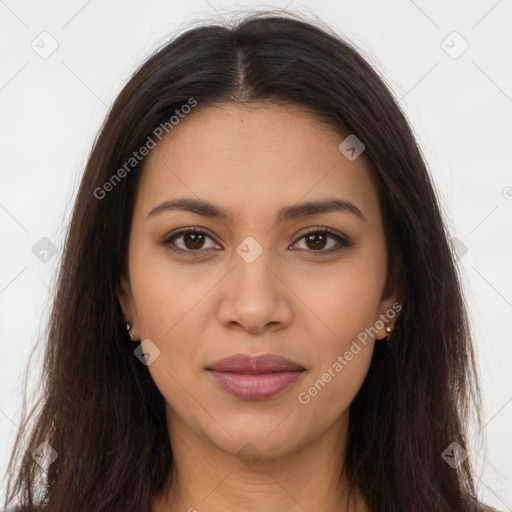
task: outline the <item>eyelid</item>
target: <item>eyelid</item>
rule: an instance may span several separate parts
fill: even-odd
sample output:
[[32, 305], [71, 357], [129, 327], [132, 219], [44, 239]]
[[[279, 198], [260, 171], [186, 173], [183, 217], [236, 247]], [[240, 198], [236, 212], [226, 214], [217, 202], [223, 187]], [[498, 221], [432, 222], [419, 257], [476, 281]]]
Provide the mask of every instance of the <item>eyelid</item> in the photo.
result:
[[318, 226], [307, 228], [307, 230], [301, 234], [297, 240], [312, 233], [326, 233], [336, 238], [336, 237], [342, 240], [343, 242], [348, 244], [351, 243], [348, 237], [337, 231], [327, 227]]
[[327, 227], [316, 226], [307, 229], [307, 231], [300, 234], [292, 246], [296, 245], [302, 239], [310, 234], [318, 233], [322, 234], [326, 234], [330, 237], [335, 239], [338, 243], [338, 247], [333, 247], [327, 250], [321, 250], [317, 251], [311, 250], [307, 251], [308, 253], [322, 255], [326, 255], [335, 253], [345, 248], [352, 247], [353, 245], [352, 241], [347, 237], [337, 231]]
[[[214, 237], [204, 228], [191, 226], [191, 227], [181, 229], [166, 236], [162, 239], [160, 243], [165, 247], [171, 246], [171, 242], [175, 239], [187, 234], [192, 233], [203, 234], [212, 240], [215, 244], [220, 245], [216, 242]], [[208, 251], [204, 249], [192, 250], [185, 250], [175, 247], [171, 247], [171, 251], [184, 253], [195, 254], [202, 252]]]

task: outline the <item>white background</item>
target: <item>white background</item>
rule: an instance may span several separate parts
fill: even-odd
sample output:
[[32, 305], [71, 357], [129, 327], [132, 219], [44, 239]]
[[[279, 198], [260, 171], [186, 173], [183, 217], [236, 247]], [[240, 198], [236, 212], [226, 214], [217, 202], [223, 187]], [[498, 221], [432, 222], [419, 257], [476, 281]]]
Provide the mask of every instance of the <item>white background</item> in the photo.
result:
[[[0, 379], [0, 470], [3, 474], [19, 420], [22, 379], [30, 351], [40, 336], [48, 310], [48, 290], [57, 269], [69, 213], [92, 141], [109, 106], [127, 79], [144, 57], [188, 21], [200, 19], [210, 20], [228, 16], [229, 11], [259, 7], [287, 8], [307, 15], [312, 12], [355, 43], [386, 79], [412, 123], [442, 199], [450, 233], [468, 249], [460, 259], [474, 330], [484, 398], [484, 445], [474, 438], [473, 455], [477, 464], [479, 492], [482, 499], [504, 511], [512, 509], [512, 342], [509, 323], [512, 318], [512, 77], [511, 0], [437, 2], [424, 0], [378, 1], [277, 1], [272, 4], [238, 3], [220, 0], [188, 0], [184, 2], [116, 2], [96, 0], [49, 2], [0, 0], [0, 72], [1, 144], [0, 231], [1, 239], [0, 274]], [[59, 248], [56, 256], [44, 264], [30, 250], [43, 237], [48, 237]], [[52, 37], [58, 44], [57, 50], [44, 60], [30, 45], [50, 48]], [[470, 46], [457, 58], [451, 58], [464, 48], [464, 39]]]

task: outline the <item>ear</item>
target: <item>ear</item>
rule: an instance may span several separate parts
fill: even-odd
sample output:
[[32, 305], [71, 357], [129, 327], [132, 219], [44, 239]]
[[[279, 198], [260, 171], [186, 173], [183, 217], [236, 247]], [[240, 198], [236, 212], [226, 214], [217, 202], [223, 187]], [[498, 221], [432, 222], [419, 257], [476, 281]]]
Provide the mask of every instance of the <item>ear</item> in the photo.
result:
[[[404, 301], [404, 291], [398, 265], [395, 260], [395, 264], [390, 264], [379, 307], [379, 312], [374, 325], [377, 333], [374, 339], [381, 340], [390, 336], [395, 327], [399, 314], [402, 309]], [[390, 328], [392, 332], [388, 332], [386, 328]]]
[[117, 295], [123, 315], [123, 321], [130, 324], [132, 328], [131, 331], [136, 340], [138, 337], [138, 323], [136, 311], [134, 303], [130, 284], [128, 280], [125, 276], [122, 276], [117, 289]]
[[378, 331], [376, 338], [378, 341], [388, 337], [392, 334], [386, 330], [386, 327], [391, 328], [391, 332], [393, 331], [400, 312], [402, 308], [402, 304], [398, 299], [397, 294], [392, 293], [383, 297], [380, 304], [378, 317], [376, 320], [375, 327]]

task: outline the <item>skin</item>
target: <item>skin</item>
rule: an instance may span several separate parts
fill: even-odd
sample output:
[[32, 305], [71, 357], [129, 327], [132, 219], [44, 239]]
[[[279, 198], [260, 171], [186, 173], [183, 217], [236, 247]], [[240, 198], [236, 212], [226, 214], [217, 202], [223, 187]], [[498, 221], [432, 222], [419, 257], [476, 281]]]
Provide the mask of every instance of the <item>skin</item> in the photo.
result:
[[[386, 245], [376, 187], [363, 156], [351, 162], [337, 149], [343, 137], [304, 109], [267, 104], [245, 107], [228, 104], [198, 107], [149, 153], [137, 193], [129, 244], [129, 276], [121, 281], [118, 295], [127, 322], [131, 323], [134, 340], [150, 340], [161, 352], [147, 368], [166, 401], [166, 418], [174, 459], [172, 484], [154, 500], [153, 512], [196, 511], [337, 511], [347, 495], [345, 476], [338, 480], [344, 456], [350, 404], [367, 375], [375, 340], [371, 337], [349, 363], [307, 404], [299, 403], [298, 394], [309, 389], [350, 347], [359, 334], [377, 322], [397, 298], [383, 294], [386, 277]], [[216, 385], [204, 367], [235, 353], [273, 353], [289, 358], [307, 368], [296, 385], [267, 400], [245, 402], [226, 393]], [[323, 213], [275, 224], [276, 213], [281, 207], [333, 197], [350, 201], [360, 209], [366, 221], [348, 212]], [[168, 210], [148, 218], [148, 213], [161, 202], [180, 197], [207, 199], [234, 214], [229, 220], [211, 219], [188, 211]], [[186, 235], [174, 240], [174, 246], [185, 251], [195, 248], [204, 251], [195, 257], [174, 253], [160, 242], [170, 234], [191, 226], [208, 232], [202, 244]], [[328, 254], [329, 249], [340, 244], [328, 236], [323, 245], [304, 236], [307, 228], [329, 228], [350, 239], [353, 245]], [[235, 250], [250, 235], [264, 251], [249, 264]], [[261, 459], [249, 467], [236, 453], [250, 442]], [[365, 511], [364, 504], [360, 498], [341, 510]], [[383, 326], [374, 339], [388, 336]], [[385, 324], [393, 327], [396, 317]]]

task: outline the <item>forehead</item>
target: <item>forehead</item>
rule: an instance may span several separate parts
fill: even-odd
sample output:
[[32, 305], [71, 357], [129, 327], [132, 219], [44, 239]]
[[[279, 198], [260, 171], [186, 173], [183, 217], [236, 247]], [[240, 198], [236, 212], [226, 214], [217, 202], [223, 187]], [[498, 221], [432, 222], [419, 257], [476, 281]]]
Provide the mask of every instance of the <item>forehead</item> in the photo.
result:
[[355, 202], [367, 217], [380, 218], [375, 184], [367, 163], [362, 156], [351, 162], [337, 148], [344, 138], [341, 133], [320, 120], [312, 113], [299, 106], [266, 104], [248, 107], [231, 104], [198, 106], [172, 129], [148, 155], [139, 185], [136, 208], [143, 214], [148, 212], [159, 202], [183, 196], [209, 199], [238, 214], [276, 211], [283, 206], [298, 202], [337, 197]]

